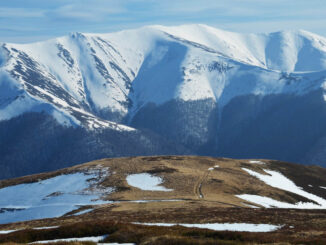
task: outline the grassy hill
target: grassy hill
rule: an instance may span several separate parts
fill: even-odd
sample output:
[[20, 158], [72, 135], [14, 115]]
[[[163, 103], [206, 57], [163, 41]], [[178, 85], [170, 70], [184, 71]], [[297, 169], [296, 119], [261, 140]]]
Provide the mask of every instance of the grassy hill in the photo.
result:
[[[103, 159], [53, 172], [0, 181], [0, 192], [12, 188], [24, 187], [23, 191], [29, 191], [35, 185], [44, 185], [58, 177], [73, 176], [78, 173], [86, 176], [87, 188], [79, 191], [77, 195], [97, 195], [96, 203], [93, 199], [87, 203], [74, 203], [72, 209], [62, 215], [50, 215], [42, 219], [16, 219], [17, 222], [0, 225], [0, 230], [16, 230], [12, 233], [0, 234], [0, 243], [9, 242], [26, 243], [36, 241], [64, 238], [106, 235], [105, 242], [112, 242], [146, 244], [326, 244], [326, 212], [324, 204], [326, 197], [326, 169], [316, 166], [306, 166], [270, 160], [242, 160], [219, 158], [188, 156], [154, 156], [152, 157], [138, 157]], [[267, 232], [254, 232], [202, 229], [194, 227], [184, 227], [182, 224], [235, 224], [239, 223], [273, 225], [278, 228]], [[9, 204], [5, 207], [5, 202], [15, 206], [14, 200], [0, 201], [0, 220], [8, 214], [26, 212], [33, 208], [29, 207], [22, 211], [8, 208]], [[40, 196], [40, 202], [52, 200], [51, 205], [58, 205], [54, 201], [68, 193], [54, 188], [48, 196]], [[180, 224], [180, 226], [160, 226], [142, 225], [146, 223]], [[32, 229], [37, 227], [53, 227], [49, 229]], [[36, 211], [40, 206], [34, 206]]]

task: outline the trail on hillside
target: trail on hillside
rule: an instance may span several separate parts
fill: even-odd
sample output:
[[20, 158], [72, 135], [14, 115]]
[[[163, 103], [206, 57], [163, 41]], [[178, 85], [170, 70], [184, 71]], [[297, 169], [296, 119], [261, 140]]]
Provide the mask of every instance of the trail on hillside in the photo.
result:
[[203, 176], [199, 179], [195, 185], [194, 190], [195, 195], [200, 199], [203, 199], [204, 198], [204, 194], [202, 192], [202, 185], [203, 183], [207, 178], [210, 172], [210, 170], [207, 170]]

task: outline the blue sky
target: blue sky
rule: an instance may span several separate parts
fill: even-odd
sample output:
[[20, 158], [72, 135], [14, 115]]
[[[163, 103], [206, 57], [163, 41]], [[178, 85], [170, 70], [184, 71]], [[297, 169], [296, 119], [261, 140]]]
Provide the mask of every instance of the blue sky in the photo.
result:
[[326, 36], [326, 0], [0, 0], [0, 42], [26, 42], [42, 40], [76, 31], [81, 32], [108, 32], [154, 24], [171, 25], [177, 25], [191, 23], [201, 23], [227, 30], [241, 32], [268, 32], [292, 29], [304, 29], [321, 35]]

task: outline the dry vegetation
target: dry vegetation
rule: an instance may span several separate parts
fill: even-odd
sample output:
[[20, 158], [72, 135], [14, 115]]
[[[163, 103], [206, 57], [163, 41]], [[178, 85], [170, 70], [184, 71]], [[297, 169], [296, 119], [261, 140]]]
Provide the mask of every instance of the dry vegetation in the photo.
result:
[[[236, 194], [253, 194], [270, 197], [284, 202], [295, 203], [299, 201], [310, 201], [300, 196], [278, 189], [270, 187], [241, 169], [243, 167], [266, 174], [262, 169], [272, 169], [280, 172], [294, 181], [297, 185], [310, 192], [325, 198], [326, 194], [319, 186], [326, 186], [326, 169], [314, 166], [305, 166], [275, 161], [263, 160], [265, 164], [253, 164], [246, 160], [237, 160], [221, 158], [173, 156], [160, 156], [156, 157], [143, 157], [108, 159], [100, 160], [54, 172], [1, 181], [1, 187], [22, 183], [33, 182], [58, 175], [82, 171], [86, 172], [90, 169], [109, 169], [110, 175], [97, 184], [101, 187], [115, 187], [115, 192], [102, 198], [109, 200], [120, 201], [109, 204], [94, 206], [94, 211], [77, 216], [70, 216], [73, 212], [59, 218], [30, 221], [4, 225], [0, 225], [0, 230], [7, 229], [26, 229], [5, 235], [0, 235], [0, 243], [8, 242], [25, 243], [40, 240], [101, 235], [110, 234], [105, 242], [132, 242], [138, 244], [326, 244], [326, 210], [311, 210], [259, 209], [246, 208], [246, 204], [252, 204], [235, 197]], [[174, 227], [151, 227], [132, 224], [130, 222], [201, 223], [264, 223], [284, 226], [275, 232], [263, 233], [231, 232], [218, 232], [194, 228]], [[175, 190], [170, 192], [150, 191], [143, 191], [127, 184], [126, 175], [145, 172], [163, 178], [165, 187]], [[132, 200], [147, 200], [178, 199], [179, 201], [165, 201], [141, 203], [128, 202]], [[43, 230], [33, 230], [29, 228], [60, 225], [58, 229]], [[207, 170], [217, 165], [220, 167], [211, 170]], [[89, 205], [80, 209], [88, 209]]]
[[[148, 244], [239, 244], [309, 244], [313, 245], [318, 244], [326, 244], [326, 236], [324, 232], [311, 231], [307, 232], [295, 230], [291, 231], [287, 227], [279, 231], [264, 233], [235, 232], [223, 231], [214, 231], [203, 229], [180, 227], [182, 226], [166, 227], [144, 226], [127, 223], [103, 221], [104, 222], [94, 221], [92, 222], [81, 222], [68, 225], [63, 225], [58, 228], [38, 230], [27, 229], [0, 236], [0, 243], [27, 243], [35, 241], [56, 239], [60, 238], [81, 237], [104, 235], [109, 235], [101, 242]], [[53, 244], [74, 244], [61, 242]]]

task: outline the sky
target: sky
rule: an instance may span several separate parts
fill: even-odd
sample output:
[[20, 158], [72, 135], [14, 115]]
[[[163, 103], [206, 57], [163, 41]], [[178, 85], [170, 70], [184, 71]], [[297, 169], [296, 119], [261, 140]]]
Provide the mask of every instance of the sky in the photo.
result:
[[43, 40], [67, 34], [71, 32], [83, 32], [104, 33], [135, 28], [147, 25], [171, 25], [192, 24], [196, 23], [205, 24], [218, 28], [231, 31], [247, 33], [274, 32], [273, 31], [303, 29], [326, 37], [326, 0], [0, 0], [0, 42], [10, 42], [23, 43]]

